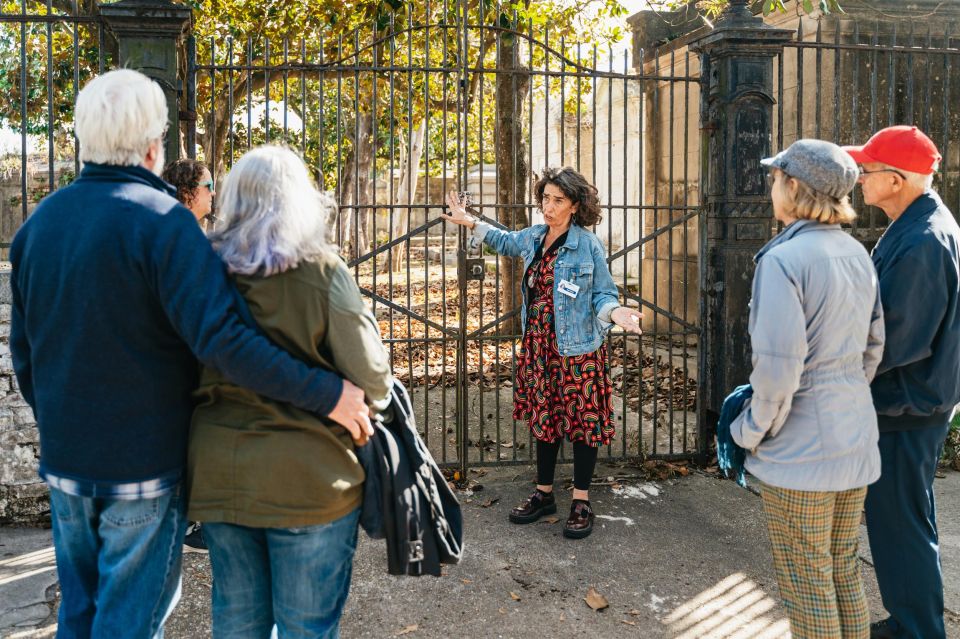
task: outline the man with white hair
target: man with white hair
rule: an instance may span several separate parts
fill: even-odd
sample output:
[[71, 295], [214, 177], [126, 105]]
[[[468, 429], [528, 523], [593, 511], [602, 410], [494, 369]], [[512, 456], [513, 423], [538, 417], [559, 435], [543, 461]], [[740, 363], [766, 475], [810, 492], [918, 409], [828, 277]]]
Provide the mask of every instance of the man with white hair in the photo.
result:
[[871, 625], [871, 637], [930, 639], [944, 638], [944, 601], [933, 485], [935, 473], [954, 410], [960, 398], [960, 229], [950, 211], [931, 187], [941, 157], [934, 143], [914, 126], [893, 126], [877, 132], [864, 146], [845, 148], [861, 167], [860, 183], [865, 204], [881, 207], [891, 222], [871, 254], [879, 279], [886, 334], [884, 353], [871, 387], [880, 432], [881, 478], [869, 487], [865, 507], [869, 539], [878, 583], [889, 618]]
[[310, 368], [276, 347], [245, 321], [238, 294], [189, 210], [177, 202], [174, 189], [158, 177], [163, 167], [163, 139], [167, 124], [167, 107], [161, 88], [139, 72], [118, 69], [90, 81], [77, 97], [75, 130], [84, 167], [74, 183], [46, 197], [18, 232], [11, 247], [13, 308], [10, 345], [20, 389], [36, 414], [41, 442], [40, 473], [50, 487], [52, 524], [62, 599], [59, 614], [58, 637], [161, 637], [163, 623], [179, 597], [181, 549], [185, 525], [183, 480], [187, 440], [200, 362], [218, 370], [240, 386], [331, 418], [356, 436], [372, 433], [362, 390], [330, 372]]

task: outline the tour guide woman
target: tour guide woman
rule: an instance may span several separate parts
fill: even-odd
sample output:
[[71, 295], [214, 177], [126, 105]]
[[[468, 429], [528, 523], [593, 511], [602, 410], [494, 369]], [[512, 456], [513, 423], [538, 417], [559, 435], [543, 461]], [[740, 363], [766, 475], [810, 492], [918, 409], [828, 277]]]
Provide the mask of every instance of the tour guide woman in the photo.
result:
[[574, 444], [574, 489], [570, 515], [563, 530], [566, 537], [583, 539], [592, 532], [594, 516], [588, 494], [599, 447], [610, 443], [614, 434], [609, 376], [604, 336], [614, 323], [627, 330], [640, 334], [640, 311], [620, 306], [616, 287], [607, 265], [605, 250], [598, 237], [586, 228], [599, 223], [601, 216], [596, 188], [573, 168], [547, 169], [535, 187], [535, 197], [546, 223], [510, 233], [470, 217], [455, 192], [447, 195], [448, 220], [475, 230], [470, 241], [474, 247], [483, 242], [501, 255], [523, 257], [524, 271], [522, 312], [524, 331], [514, 393], [514, 419], [526, 420], [537, 441], [537, 487], [533, 494], [510, 512], [510, 521], [524, 525], [556, 511], [553, 484], [557, 455], [564, 436]]

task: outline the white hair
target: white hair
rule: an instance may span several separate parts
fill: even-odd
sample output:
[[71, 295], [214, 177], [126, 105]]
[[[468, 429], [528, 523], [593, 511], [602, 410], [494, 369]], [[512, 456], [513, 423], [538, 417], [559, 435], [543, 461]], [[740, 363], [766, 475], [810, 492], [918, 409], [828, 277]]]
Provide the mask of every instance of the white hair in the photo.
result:
[[940, 166], [937, 162], [933, 167], [931, 174], [925, 174], [907, 171], [890, 165], [884, 164], [884, 168], [890, 169], [903, 175], [908, 183], [915, 188], [924, 191], [931, 189], [933, 185], [934, 175]]
[[332, 197], [317, 191], [302, 160], [292, 150], [277, 146], [262, 146], [246, 152], [229, 172], [218, 195], [219, 208], [217, 229], [209, 235], [211, 242], [231, 273], [268, 276], [294, 268], [302, 261], [311, 259], [331, 250], [326, 238], [328, 217], [337, 210]]
[[125, 166], [135, 166], [142, 163], [152, 142], [162, 139], [167, 126], [168, 111], [165, 97], [159, 85], [143, 74], [129, 69], [120, 69], [103, 74], [88, 82], [78, 95], [75, 111], [75, 133], [80, 145], [80, 161]]

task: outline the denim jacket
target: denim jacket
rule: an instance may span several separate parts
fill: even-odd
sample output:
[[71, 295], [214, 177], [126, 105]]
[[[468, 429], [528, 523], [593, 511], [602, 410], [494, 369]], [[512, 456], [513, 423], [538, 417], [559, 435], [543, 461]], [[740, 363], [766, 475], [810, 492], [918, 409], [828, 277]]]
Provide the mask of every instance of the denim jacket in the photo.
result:
[[[607, 264], [605, 249], [596, 235], [572, 223], [565, 242], [560, 248], [554, 267], [554, 295], [555, 321], [559, 353], [563, 356], [573, 356], [592, 352], [598, 349], [612, 326], [611, 313], [620, 306], [617, 289]], [[542, 224], [511, 232], [498, 229], [485, 222], [478, 222], [470, 239], [470, 248], [478, 248], [483, 242], [500, 255], [523, 258], [523, 273], [527, 271], [548, 230], [547, 226]], [[565, 281], [578, 287], [575, 297], [560, 291], [560, 284]], [[526, 327], [527, 299], [523, 297], [522, 316], [524, 331]]]

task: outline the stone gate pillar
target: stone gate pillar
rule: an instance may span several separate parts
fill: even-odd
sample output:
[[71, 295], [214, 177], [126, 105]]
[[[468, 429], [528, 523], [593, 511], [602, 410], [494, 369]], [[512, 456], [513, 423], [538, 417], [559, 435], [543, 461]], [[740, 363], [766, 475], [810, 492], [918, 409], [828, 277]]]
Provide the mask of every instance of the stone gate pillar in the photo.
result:
[[751, 367], [749, 339], [747, 328], [754, 255], [771, 236], [772, 212], [761, 159], [770, 155], [774, 105], [773, 60], [795, 32], [771, 27], [750, 13], [747, 0], [732, 0], [714, 28], [692, 43], [690, 48], [700, 54], [702, 79], [701, 108], [701, 147], [700, 298], [701, 340], [698, 389], [701, 443], [712, 437], [723, 399], [737, 385], [747, 382]]
[[179, 46], [187, 34], [187, 30], [192, 21], [192, 8], [164, 0], [122, 0], [115, 3], [101, 5], [100, 12], [106, 26], [117, 42], [115, 66], [139, 70], [157, 82], [163, 90], [167, 100], [169, 116], [169, 126], [165, 150], [167, 162], [180, 158], [179, 127]]

